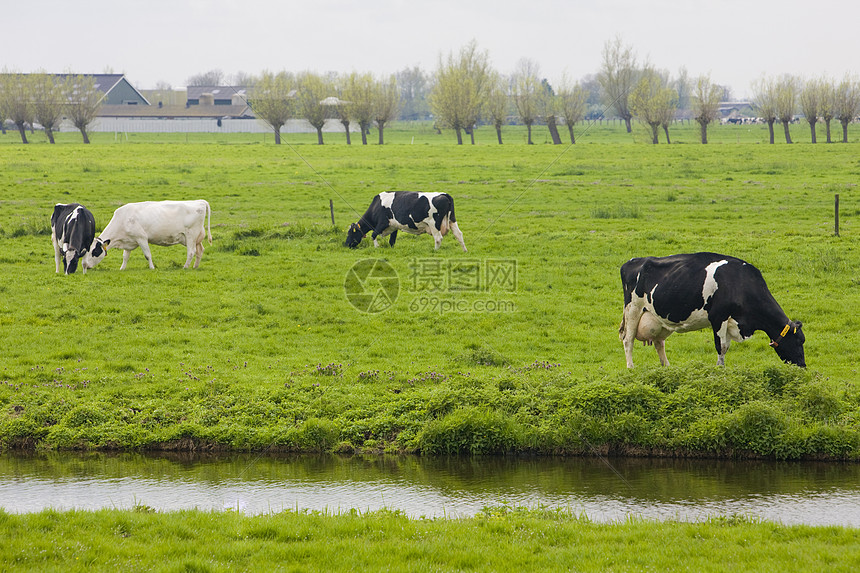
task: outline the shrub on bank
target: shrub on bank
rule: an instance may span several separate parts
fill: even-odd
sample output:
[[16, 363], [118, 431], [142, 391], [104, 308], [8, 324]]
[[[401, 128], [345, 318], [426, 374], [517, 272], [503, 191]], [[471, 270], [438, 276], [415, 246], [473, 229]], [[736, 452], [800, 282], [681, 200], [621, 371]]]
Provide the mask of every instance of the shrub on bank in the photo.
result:
[[65, 391], [49, 400], [37, 385], [5, 386], [0, 392], [0, 446], [6, 448], [93, 449], [172, 449], [271, 450], [304, 452], [401, 451], [432, 455], [521, 453], [590, 455], [605, 454], [844, 459], [860, 459], [860, 402], [852, 386], [839, 387], [810, 372], [790, 366], [768, 367], [758, 372], [699, 366], [639, 369], [608, 374], [601, 379], [588, 379], [553, 368], [525, 368], [489, 366], [474, 374], [460, 372], [408, 377], [389, 372], [388, 380], [352, 380], [341, 374], [329, 377], [321, 389], [315, 373], [292, 374], [292, 384], [271, 388], [221, 384], [216, 395], [207, 383], [190, 384], [180, 399], [160, 392], [158, 383], [148, 387], [151, 394], [117, 401], [93, 386]]

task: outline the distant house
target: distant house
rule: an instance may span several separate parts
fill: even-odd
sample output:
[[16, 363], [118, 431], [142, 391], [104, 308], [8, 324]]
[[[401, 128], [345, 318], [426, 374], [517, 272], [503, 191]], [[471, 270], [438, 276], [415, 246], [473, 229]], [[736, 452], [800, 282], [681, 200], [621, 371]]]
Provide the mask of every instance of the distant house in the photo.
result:
[[[95, 88], [103, 94], [102, 105], [140, 105], [149, 106], [150, 102], [135, 88], [128, 81], [123, 74], [78, 74], [84, 76], [93, 78]], [[59, 79], [63, 80], [70, 75], [79, 75], [77, 74], [53, 74]]]
[[201, 105], [227, 106], [245, 104], [248, 96], [249, 88], [245, 86], [187, 86], [187, 101], [186, 105], [190, 106]]

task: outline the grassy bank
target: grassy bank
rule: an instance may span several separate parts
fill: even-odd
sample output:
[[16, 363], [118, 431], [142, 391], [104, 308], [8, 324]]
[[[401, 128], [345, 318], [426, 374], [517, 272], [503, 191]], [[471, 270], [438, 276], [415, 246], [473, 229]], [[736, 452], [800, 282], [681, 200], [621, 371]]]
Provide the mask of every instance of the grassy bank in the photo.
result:
[[855, 571], [860, 564], [860, 532], [838, 527], [785, 526], [739, 518], [715, 518], [703, 523], [656, 523], [632, 519], [622, 523], [598, 524], [567, 512], [489, 508], [472, 519], [410, 519], [396, 512], [350, 513], [335, 515], [287, 512], [253, 517], [239, 514], [198, 512], [152, 513], [143, 505], [131, 511], [62, 512], [48, 511], [26, 515], [0, 514], [0, 563], [6, 571], [235, 571], [239, 570], [294, 571], [360, 570], [365, 571], [536, 571], [559, 570], [596, 571], [686, 570], [705, 571], [751, 571], [802, 570]]
[[[584, 453], [596, 451], [778, 457], [858, 458], [857, 314], [852, 311], [860, 286], [855, 182], [859, 171], [855, 145], [757, 145], [758, 131], [733, 144], [647, 146], [599, 126], [576, 147], [412, 144], [402, 132], [387, 146], [304, 145], [280, 146], [241, 139], [216, 143], [161, 142], [149, 136], [114, 142], [22, 146], [3, 136], [0, 184], [0, 336], [6, 349], [0, 359], [0, 447], [79, 448], [196, 448], [367, 451]], [[636, 371], [627, 373], [617, 331], [622, 307], [618, 269], [629, 257], [709, 250], [739, 256], [758, 266], [788, 316], [804, 321], [808, 373], [781, 366], [762, 332], [729, 350], [726, 369], [718, 369], [710, 332], [672, 336], [666, 348], [672, 367], [658, 370], [653, 349], [636, 347]], [[204, 198], [212, 204], [213, 240], [198, 271], [183, 271], [184, 249], [152, 247], [157, 271], [150, 271], [138, 250], [123, 273], [117, 251], [87, 275], [55, 276], [48, 221], [54, 202], [86, 203], [103, 229], [115, 208], [129, 201]], [[401, 189], [451, 192], [469, 252], [462, 253], [450, 236], [436, 253], [429, 237], [400, 237], [395, 248], [342, 248], [345, 231], [378, 192]], [[397, 299], [384, 313], [359, 312], [347, 296], [352, 265], [364, 259], [385, 259], [398, 277]], [[833, 237], [833, 194], [842, 195], [841, 237]]]

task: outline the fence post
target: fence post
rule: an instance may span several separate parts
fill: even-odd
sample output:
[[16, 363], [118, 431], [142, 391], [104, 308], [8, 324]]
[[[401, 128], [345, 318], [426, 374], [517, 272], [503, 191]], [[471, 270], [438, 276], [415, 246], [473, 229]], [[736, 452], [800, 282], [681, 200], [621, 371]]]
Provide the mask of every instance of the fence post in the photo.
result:
[[838, 192], [835, 196], [835, 236], [839, 237], [839, 195]]
[[330, 199], [330, 210], [332, 225], [335, 226], [335, 222], [333, 206], [333, 201], [334, 200]]

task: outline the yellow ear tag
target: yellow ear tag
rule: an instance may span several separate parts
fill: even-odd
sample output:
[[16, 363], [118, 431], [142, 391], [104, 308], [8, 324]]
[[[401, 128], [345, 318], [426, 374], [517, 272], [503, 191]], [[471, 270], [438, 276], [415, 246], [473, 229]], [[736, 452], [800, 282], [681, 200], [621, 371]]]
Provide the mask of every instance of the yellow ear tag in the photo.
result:
[[787, 334], [791, 327], [790, 323], [789, 325], [788, 323], [784, 328], [780, 334], [781, 337], [783, 337]]

